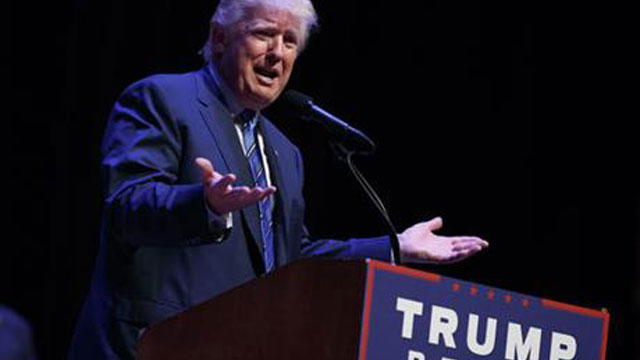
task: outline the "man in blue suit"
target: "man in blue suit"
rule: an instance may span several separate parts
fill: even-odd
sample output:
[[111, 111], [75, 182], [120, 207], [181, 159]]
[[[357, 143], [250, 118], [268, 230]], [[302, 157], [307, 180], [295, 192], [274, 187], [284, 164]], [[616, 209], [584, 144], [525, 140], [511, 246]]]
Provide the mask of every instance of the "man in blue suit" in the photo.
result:
[[[299, 150], [259, 112], [273, 102], [286, 86], [296, 59], [316, 21], [315, 12], [310, 0], [222, 0], [213, 17], [209, 39], [203, 50], [206, 64], [202, 70], [185, 74], [152, 76], [130, 86], [115, 104], [105, 133], [102, 162], [106, 200], [100, 248], [90, 292], [79, 319], [69, 355], [73, 359], [113, 359], [133, 357], [136, 340], [143, 328], [299, 258], [318, 255], [346, 258], [372, 258], [390, 260], [389, 237], [347, 240], [311, 240], [304, 225], [303, 168]], [[446, 237], [433, 234], [441, 225], [440, 218], [412, 226], [399, 235], [402, 261], [449, 262], [464, 259], [489, 245], [477, 237]]]

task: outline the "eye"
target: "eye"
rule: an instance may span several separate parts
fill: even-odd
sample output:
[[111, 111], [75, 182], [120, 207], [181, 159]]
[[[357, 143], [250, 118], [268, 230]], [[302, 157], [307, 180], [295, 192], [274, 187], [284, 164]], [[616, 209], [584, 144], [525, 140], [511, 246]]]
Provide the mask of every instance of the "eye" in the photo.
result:
[[284, 43], [287, 48], [293, 49], [298, 47], [298, 38], [296, 35], [287, 33], [287, 34], [284, 35]]
[[262, 40], [266, 40], [272, 38], [274, 35], [274, 31], [269, 29], [262, 28], [258, 28], [253, 30], [252, 29], [252, 34], [256, 37]]

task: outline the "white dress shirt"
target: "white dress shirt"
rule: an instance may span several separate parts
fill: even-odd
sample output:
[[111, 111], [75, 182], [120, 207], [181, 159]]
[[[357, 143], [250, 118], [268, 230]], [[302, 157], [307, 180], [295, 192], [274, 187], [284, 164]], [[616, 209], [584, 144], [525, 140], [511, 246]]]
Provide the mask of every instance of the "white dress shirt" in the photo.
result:
[[[211, 61], [206, 68], [211, 74], [216, 86], [221, 92], [222, 99], [226, 106], [232, 119], [235, 119], [241, 112], [245, 110], [238, 102], [234, 94], [224, 81], [215, 64]], [[209, 208], [207, 203], [208, 216], [210, 227], [213, 231], [229, 230], [232, 226], [232, 213], [219, 214]], [[265, 173], [268, 186], [271, 186], [272, 182], [266, 154], [263, 136], [258, 130], [257, 139], [259, 149], [261, 153], [263, 166]], [[236, 132], [243, 149], [244, 149], [244, 139], [242, 126], [239, 122], [234, 121]], [[255, 116], [260, 116], [259, 110]], [[223, 236], [221, 236], [217, 241], [221, 241]]]

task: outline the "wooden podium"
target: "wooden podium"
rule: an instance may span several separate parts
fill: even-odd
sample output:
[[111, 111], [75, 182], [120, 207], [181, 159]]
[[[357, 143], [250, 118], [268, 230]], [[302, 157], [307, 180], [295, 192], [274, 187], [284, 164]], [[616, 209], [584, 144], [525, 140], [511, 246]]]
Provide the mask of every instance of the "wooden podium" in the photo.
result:
[[366, 273], [366, 261], [344, 262], [340, 261], [316, 260], [290, 264], [265, 277], [252, 281], [152, 326], [142, 336], [137, 351], [139, 360], [183, 359], [357, 359]]
[[265, 277], [257, 279], [149, 327], [140, 340], [137, 350], [137, 360], [279, 359], [411, 360], [478, 359], [547, 359], [552, 360], [605, 359], [609, 317], [606, 311], [589, 309], [464, 281], [372, 260], [351, 261], [307, 260], [283, 267]]

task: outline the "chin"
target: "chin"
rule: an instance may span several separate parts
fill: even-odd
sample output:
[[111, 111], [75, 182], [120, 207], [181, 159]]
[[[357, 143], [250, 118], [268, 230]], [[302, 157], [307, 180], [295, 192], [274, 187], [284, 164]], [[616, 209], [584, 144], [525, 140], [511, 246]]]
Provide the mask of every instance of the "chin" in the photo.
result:
[[279, 95], [281, 91], [279, 90], [271, 90], [266, 91], [258, 91], [251, 93], [249, 97], [253, 103], [260, 106], [261, 109], [269, 105], [276, 100]]

